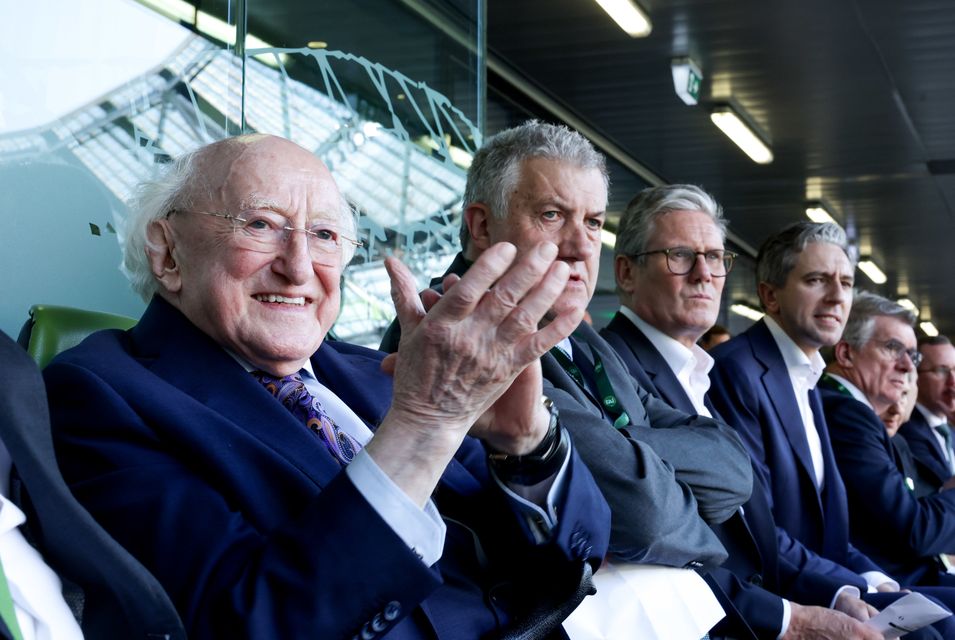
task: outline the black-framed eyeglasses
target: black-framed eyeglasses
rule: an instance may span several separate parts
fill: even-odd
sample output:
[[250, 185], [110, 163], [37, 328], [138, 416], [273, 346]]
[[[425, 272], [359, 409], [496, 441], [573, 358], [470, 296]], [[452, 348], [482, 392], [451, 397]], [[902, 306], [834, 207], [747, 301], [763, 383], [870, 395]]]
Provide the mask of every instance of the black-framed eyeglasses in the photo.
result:
[[254, 210], [244, 211], [237, 215], [224, 213], [177, 209], [169, 210], [167, 217], [175, 213], [188, 213], [225, 219], [232, 223], [234, 239], [237, 246], [246, 250], [263, 253], [273, 253], [279, 251], [287, 241], [292, 232], [299, 231], [305, 233], [310, 255], [313, 261], [323, 262], [341, 256], [342, 243], [346, 242], [357, 247], [363, 246], [362, 241], [348, 237], [342, 231], [342, 227], [328, 222], [318, 222], [308, 227], [298, 228], [287, 225], [288, 219], [271, 210]]
[[943, 378], [947, 378], [955, 373], [955, 367], [941, 365], [920, 370], [919, 373], [925, 373], [934, 375]]
[[738, 254], [728, 250], [718, 249], [703, 251], [697, 251], [688, 247], [674, 247], [650, 251], [632, 255], [632, 259], [657, 254], [665, 254], [668, 271], [675, 275], [685, 275], [690, 273], [696, 265], [698, 255], [702, 256], [711, 276], [716, 277], [725, 277], [731, 271], [734, 261]]
[[907, 355], [916, 369], [922, 361], [923, 357], [921, 353], [915, 348], [907, 348], [900, 342], [894, 339], [890, 339], [878, 345], [881, 349], [895, 360], [902, 360], [903, 356]]

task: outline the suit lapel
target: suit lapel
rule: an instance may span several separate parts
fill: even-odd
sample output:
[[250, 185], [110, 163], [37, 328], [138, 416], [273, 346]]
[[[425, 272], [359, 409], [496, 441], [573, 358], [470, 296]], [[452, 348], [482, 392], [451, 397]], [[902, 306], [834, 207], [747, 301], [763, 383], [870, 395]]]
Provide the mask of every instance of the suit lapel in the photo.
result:
[[621, 316], [625, 322], [620, 322], [620, 333], [636, 358], [647, 374], [662, 399], [672, 406], [690, 414], [696, 414], [697, 412], [681, 384], [664, 358], [645, 334], [631, 322]]
[[815, 478], [808, 442], [788, 370], [779, 349], [764, 322], [760, 321], [752, 328], [750, 337], [755, 358], [765, 367], [761, 380], [767, 395], [774, 407], [777, 419], [783, 430], [799, 464], [810, 479]]
[[[165, 382], [177, 388], [217, 415], [217, 419], [231, 422], [229, 428], [243, 430], [286, 459], [319, 486], [325, 487], [342, 468], [323, 444], [283, 407], [237, 362], [210, 338], [195, 327], [179, 312], [161, 299], [155, 298], [139, 323], [131, 332], [144, 365]], [[216, 420], [211, 420], [208, 428], [215, 428]]]

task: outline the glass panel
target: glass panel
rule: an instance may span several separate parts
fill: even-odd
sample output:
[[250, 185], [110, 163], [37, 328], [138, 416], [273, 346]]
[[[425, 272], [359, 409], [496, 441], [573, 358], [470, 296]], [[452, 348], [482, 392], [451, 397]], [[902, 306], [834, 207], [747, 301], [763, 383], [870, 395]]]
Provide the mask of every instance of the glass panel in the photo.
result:
[[[393, 314], [382, 258], [394, 251], [413, 267], [422, 284], [445, 268], [456, 251], [465, 169], [481, 140], [477, 40], [481, 3], [477, 0], [334, 0], [304, 3], [291, 0], [222, 0], [194, 5], [183, 0], [102, 0], [95, 15], [63, 0], [18, 5], [4, 20], [10, 34], [0, 45], [14, 71], [0, 80], [0, 203], [14, 230], [0, 239], [0, 250], [8, 267], [0, 278], [7, 302], [0, 311], [0, 329], [15, 335], [33, 303], [61, 304], [138, 316], [143, 307], [118, 270], [126, 198], [134, 185], [172, 157], [243, 130], [283, 135], [312, 150], [329, 165], [346, 197], [360, 210], [364, 247], [348, 272], [342, 315], [335, 330], [343, 338], [373, 345]], [[234, 42], [247, 24], [246, 59]]]

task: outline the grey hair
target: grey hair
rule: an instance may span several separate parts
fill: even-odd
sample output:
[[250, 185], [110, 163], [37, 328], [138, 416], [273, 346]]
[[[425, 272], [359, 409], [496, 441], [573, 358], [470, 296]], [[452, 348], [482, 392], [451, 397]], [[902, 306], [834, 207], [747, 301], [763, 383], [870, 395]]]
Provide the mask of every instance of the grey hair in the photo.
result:
[[849, 253], [846, 235], [843, 229], [835, 223], [819, 223], [803, 221], [789, 225], [779, 232], [769, 237], [760, 248], [756, 262], [756, 284], [764, 282], [778, 288], [784, 286], [789, 275], [798, 260], [798, 255], [810, 244], [823, 242], [838, 246], [845, 254], [853, 268], [855, 264]]
[[[721, 241], [725, 241], [727, 222], [723, 215], [722, 208], [711, 195], [698, 186], [685, 184], [674, 184], [648, 188], [641, 191], [630, 201], [621, 217], [617, 232], [617, 238], [614, 250], [615, 255], [635, 256], [648, 250], [649, 243], [655, 231], [657, 221], [669, 213], [676, 211], [696, 211], [708, 214], [719, 230]], [[646, 255], [637, 259], [640, 264], [646, 263]]]
[[[140, 183], [127, 203], [129, 213], [119, 227], [119, 242], [124, 255], [121, 270], [130, 282], [135, 292], [148, 302], [158, 289], [159, 285], [152, 272], [146, 248], [156, 248], [149, 242], [147, 234], [150, 224], [166, 217], [175, 209], [193, 209], [200, 193], [205, 195], [205, 199], [211, 199], [216, 185], [208, 185], [198, 170], [196, 160], [207, 147], [202, 147], [182, 155], [162, 169], [153, 179]], [[352, 237], [357, 238], [358, 229], [357, 212], [340, 194], [340, 219]], [[353, 257], [357, 248], [351, 243], [343, 242], [343, 265], [347, 265]]]
[[913, 312], [895, 302], [877, 294], [865, 291], [859, 291], [854, 296], [850, 313], [841, 340], [856, 348], [861, 348], [871, 339], [874, 329], [875, 319], [878, 315], [896, 318], [914, 327], [916, 318]]
[[[522, 163], [528, 158], [543, 158], [567, 163], [583, 169], [597, 169], [602, 177], [605, 188], [609, 188], [609, 177], [605, 157], [580, 133], [562, 125], [555, 125], [533, 120], [529, 120], [520, 125], [500, 132], [489, 138], [476, 153], [468, 172], [464, 195], [465, 206], [477, 202], [486, 204], [494, 218], [503, 219], [508, 215], [510, 195], [518, 182]], [[463, 218], [460, 235], [462, 248], [466, 248], [470, 237], [466, 222]]]

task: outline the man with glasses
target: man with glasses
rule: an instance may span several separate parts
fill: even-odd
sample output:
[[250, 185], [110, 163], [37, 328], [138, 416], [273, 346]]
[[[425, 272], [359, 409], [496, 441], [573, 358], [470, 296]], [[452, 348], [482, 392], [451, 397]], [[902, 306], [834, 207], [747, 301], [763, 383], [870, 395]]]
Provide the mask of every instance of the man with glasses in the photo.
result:
[[896, 303], [871, 293], [860, 292], [856, 295], [842, 339], [834, 346], [834, 358], [821, 382], [823, 405], [835, 456], [847, 493], [851, 541], [863, 552], [905, 584], [955, 586], [955, 576], [948, 574], [939, 560], [940, 554], [955, 553], [955, 491], [945, 490], [916, 498], [914, 480], [906, 476], [901, 452], [896, 449], [879, 417], [891, 404], [901, 401], [908, 384], [908, 376], [922, 362], [922, 355], [916, 348], [913, 313]]
[[[644, 190], [628, 204], [618, 227], [615, 251], [615, 276], [622, 307], [601, 334], [617, 350], [636, 379], [652, 393], [682, 411], [720, 418], [707, 397], [712, 359], [696, 342], [713, 324], [719, 312], [721, 294], [735, 254], [724, 249], [725, 224], [721, 209], [711, 195], [693, 185], [667, 185]], [[858, 597], [866, 582], [851, 571], [815, 555], [777, 529], [761, 479], [755, 473], [753, 495], [738, 515], [715, 528], [729, 553], [728, 561], [713, 574], [733, 597], [734, 606], [760, 637], [798, 638], [813, 632], [822, 634], [875, 633], [861, 624], [875, 611]]]
[[[671, 569], [661, 572], [683, 582], [699, 578], [684, 569], [713, 568], [726, 558], [726, 552], [706, 522], [722, 522], [731, 517], [750, 494], [751, 472], [746, 453], [732, 429], [714, 420], [675, 410], [653, 396], [633, 379], [613, 349], [586, 323], [581, 323], [567, 340], [541, 358], [546, 394], [555, 401], [578, 449], [612, 507], [611, 559], [623, 563], [662, 565]], [[581, 134], [562, 127], [532, 121], [492, 136], [478, 152], [468, 172], [462, 233], [464, 250], [452, 264], [451, 273], [463, 274], [471, 261], [497, 242], [510, 241], [522, 249], [547, 238], [559, 246], [558, 258], [571, 266], [571, 280], [553, 309], [585, 308], [596, 288], [607, 195], [607, 173], [604, 159]], [[383, 349], [394, 348], [394, 334], [382, 344]], [[680, 253], [671, 259], [687, 259]]]
[[536, 324], [567, 285], [569, 268], [556, 261], [556, 245], [532, 242], [519, 257], [513, 245], [495, 244], [441, 300], [421, 305], [411, 273], [393, 258], [386, 261], [406, 341], [396, 357], [325, 338], [339, 312], [341, 274], [356, 250], [356, 220], [325, 165], [308, 150], [281, 138], [253, 134], [216, 142], [177, 159], [159, 179], [142, 185], [125, 229], [125, 269], [149, 306], [135, 329], [98, 332], [45, 368], [58, 462], [75, 495], [117, 540], [153, 572], [171, 597], [191, 639], [367, 638], [472, 640], [483, 637], [549, 637], [588, 590], [589, 568], [600, 564], [609, 536], [609, 510], [549, 400], [543, 399], [539, 357], [580, 322], [581, 310], [561, 310], [545, 328]]
[[936, 488], [955, 485], [955, 455], [953, 451], [951, 426], [947, 418], [955, 412], [955, 346], [944, 336], [923, 338], [919, 342], [919, 351], [924, 359], [918, 369], [918, 404], [909, 421], [900, 428], [900, 433], [909, 444], [922, 473]]

